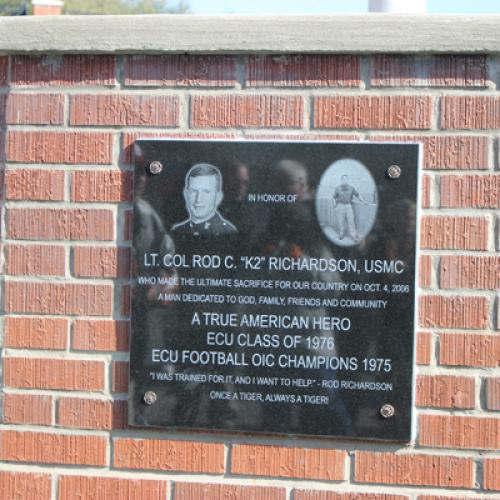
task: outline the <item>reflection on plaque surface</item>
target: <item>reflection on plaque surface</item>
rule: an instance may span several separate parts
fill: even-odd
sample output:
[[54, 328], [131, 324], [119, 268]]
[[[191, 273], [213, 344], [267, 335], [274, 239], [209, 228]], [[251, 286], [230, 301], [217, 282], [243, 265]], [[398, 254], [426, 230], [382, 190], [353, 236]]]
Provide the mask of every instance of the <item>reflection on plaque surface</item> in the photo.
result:
[[411, 144], [299, 142], [243, 142], [168, 140], [140, 140], [135, 143], [136, 166], [134, 208], [132, 318], [129, 418], [132, 425], [401, 440], [411, 439], [415, 287], [416, 216], [419, 145]]

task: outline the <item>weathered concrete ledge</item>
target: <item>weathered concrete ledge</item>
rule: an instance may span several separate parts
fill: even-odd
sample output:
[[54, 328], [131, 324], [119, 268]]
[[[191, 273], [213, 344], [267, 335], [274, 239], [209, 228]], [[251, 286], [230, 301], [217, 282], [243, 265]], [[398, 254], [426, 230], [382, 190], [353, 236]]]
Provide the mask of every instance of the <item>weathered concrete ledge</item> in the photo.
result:
[[257, 16], [230, 15], [210, 16], [179, 15], [14, 17], [0, 19], [0, 53], [40, 53], [44, 52], [67, 53], [222, 53], [378, 53], [382, 52], [403, 53], [481, 53], [500, 52], [500, 14], [487, 16], [366, 14], [362, 15], [291, 15]]

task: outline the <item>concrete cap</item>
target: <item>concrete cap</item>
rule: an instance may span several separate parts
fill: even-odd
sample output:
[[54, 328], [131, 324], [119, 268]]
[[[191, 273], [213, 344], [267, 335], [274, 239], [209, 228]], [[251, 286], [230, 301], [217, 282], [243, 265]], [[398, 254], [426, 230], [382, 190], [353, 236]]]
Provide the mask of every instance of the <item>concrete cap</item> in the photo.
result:
[[500, 52], [500, 16], [375, 14], [358, 15], [285, 15], [263, 16], [231, 15], [209, 16], [183, 15], [100, 16], [6, 17], [0, 18], [0, 53], [139, 53], [243, 54], [248, 53], [481, 53]]

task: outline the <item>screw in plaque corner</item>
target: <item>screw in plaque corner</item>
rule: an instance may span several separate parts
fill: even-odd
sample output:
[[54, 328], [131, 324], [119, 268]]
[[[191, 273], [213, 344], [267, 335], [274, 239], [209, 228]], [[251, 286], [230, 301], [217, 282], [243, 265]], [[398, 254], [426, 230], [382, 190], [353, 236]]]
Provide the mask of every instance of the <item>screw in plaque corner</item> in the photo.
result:
[[389, 179], [396, 179], [400, 177], [401, 173], [401, 168], [397, 165], [392, 165], [387, 169], [386, 174]]
[[163, 168], [163, 166], [161, 162], [159, 161], [152, 161], [149, 166], [149, 170], [151, 174], [156, 175], [162, 172]]
[[144, 395], [143, 399], [145, 404], [148, 405], [153, 405], [157, 400], [157, 394], [153, 391], [147, 391]]
[[392, 405], [388, 404], [384, 404], [380, 409], [380, 413], [382, 417], [382, 418], [387, 419], [393, 417], [395, 413], [395, 409]]

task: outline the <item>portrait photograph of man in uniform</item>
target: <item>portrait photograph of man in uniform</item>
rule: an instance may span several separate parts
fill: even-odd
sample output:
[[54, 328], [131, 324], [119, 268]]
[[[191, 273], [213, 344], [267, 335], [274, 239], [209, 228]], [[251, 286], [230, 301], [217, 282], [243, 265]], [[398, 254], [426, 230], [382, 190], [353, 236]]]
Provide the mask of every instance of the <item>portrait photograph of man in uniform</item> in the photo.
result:
[[367, 203], [358, 192], [349, 182], [348, 176], [345, 174], [341, 176], [341, 184], [335, 190], [333, 197], [333, 202], [338, 220], [339, 228], [339, 239], [342, 240], [348, 234], [354, 243], [359, 242], [359, 239], [357, 227], [354, 215], [353, 204], [354, 199], [359, 200], [362, 204], [368, 205], [368, 201]]
[[371, 174], [364, 164], [353, 158], [342, 158], [330, 165], [323, 174], [317, 191], [317, 213], [320, 224], [326, 237], [337, 246], [347, 247], [363, 244], [372, 229], [377, 215], [378, 201], [377, 187]]
[[239, 230], [219, 213], [218, 208], [223, 199], [222, 182], [222, 175], [219, 169], [213, 165], [206, 163], [199, 163], [191, 167], [186, 175], [183, 193], [187, 211], [189, 215], [188, 219], [172, 226], [171, 230], [174, 236], [189, 237], [204, 239], [209, 239], [236, 234]]

